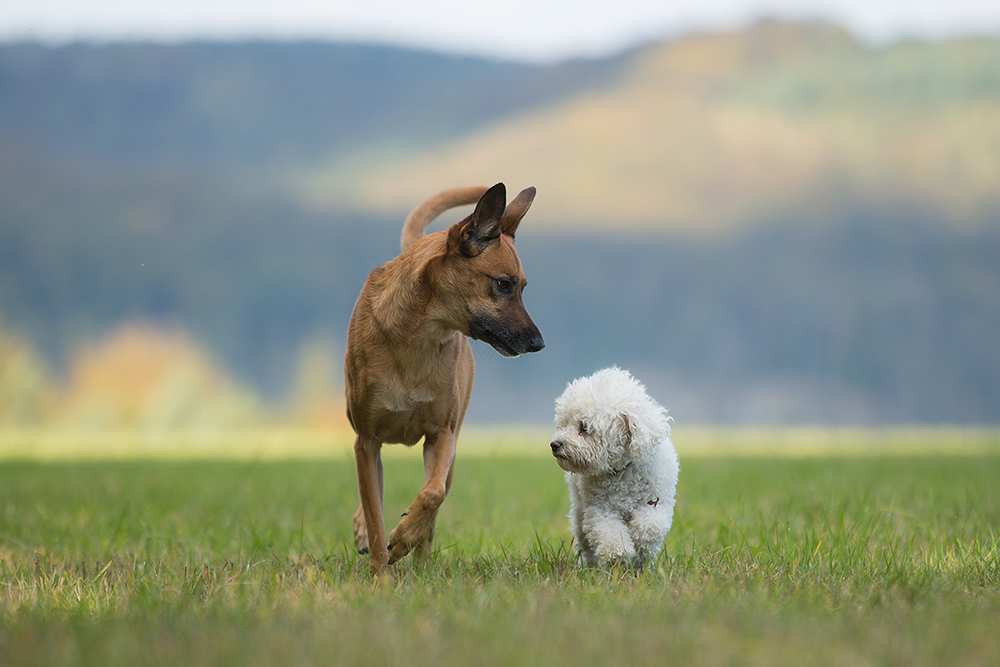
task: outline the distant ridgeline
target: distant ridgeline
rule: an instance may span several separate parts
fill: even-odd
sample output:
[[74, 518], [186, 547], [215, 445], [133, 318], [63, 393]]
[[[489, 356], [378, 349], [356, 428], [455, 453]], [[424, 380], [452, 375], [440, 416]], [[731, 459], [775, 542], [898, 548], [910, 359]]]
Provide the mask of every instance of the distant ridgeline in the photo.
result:
[[397, 254], [399, 229], [406, 210], [445, 186], [505, 181], [511, 190], [535, 184], [539, 198], [517, 236], [529, 284], [524, 299], [548, 342], [544, 352], [510, 362], [476, 343], [478, 370], [470, 420], [549, 422], [554, 398], [570, 379], [613, 362], [630, 368], [681, 422], [996, 423], [1000, 416], [1000, 116], [1000, 38], [866, 48], [834, 25], [763, 23], [739, 32], [702, 35], [636, 49], [613, 59], [532, 66], [372, 46], [324, 43], [143, 44], [44, 46], [18, 43], [0, 46], [0, 324], [32, 342], [58, 370], [82, 343], [100, 338], [124, 322], [143, 321], [187, 331], [232, 373], [276, 401], [290, 391], [303, 342], [325, 339], [341, 346], [351, 309], [367, 271]]

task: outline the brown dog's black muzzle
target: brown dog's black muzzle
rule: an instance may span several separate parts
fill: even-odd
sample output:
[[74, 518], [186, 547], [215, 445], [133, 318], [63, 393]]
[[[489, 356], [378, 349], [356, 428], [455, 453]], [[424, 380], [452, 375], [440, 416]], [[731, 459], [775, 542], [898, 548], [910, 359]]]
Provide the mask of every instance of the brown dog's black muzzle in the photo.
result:
[[536, 327], [528, 345], [527, 351], [528, 353], [540, 351], [540, 350], [544, 349], [545, 345], [544, 341], [540, 332]]
[[528, 353], [540, 351], [546, 346], [540, 331], [531, 319], [525, 312], [528, 326], [521, 337], [524, 342], [524, 349], [522, 353]]
[[542, 350], [545, 346], [541, 333], [535, 324], [525, 312], [527, 322], [525, 326], [513, 328], [507, 323], [499, 319], [490, 317], [480, 317], [470, 323], [469, 328], [469, 336], [487, 343], [503, 356], [512, 357]]

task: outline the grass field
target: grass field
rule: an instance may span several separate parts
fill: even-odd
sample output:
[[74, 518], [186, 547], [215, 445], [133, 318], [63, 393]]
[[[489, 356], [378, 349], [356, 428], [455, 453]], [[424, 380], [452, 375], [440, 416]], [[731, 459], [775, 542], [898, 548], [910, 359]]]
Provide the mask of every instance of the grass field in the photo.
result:
[[[122, 442], [103, 460], [57, 458], [42, 436], [0, 438], [0, 665], [331, 665], [776, 664], [815, 665], [1000, 665], [1000, 435], [988, 432], [777, 433], [707, 432], [675, 437], [683, 466], [675, 522], [658, 562], [643, 574], [581, 569], [575, 563], [567, 527], [568, 496], [558, 466], [527, 440], [499, 449], [487, 434], [460, 453], [454, 488], [439, 517], [438, 553], [426, 564], [400, 563], [393, 584], [377, 587], [365, 578], [366, 562], [351, 550], [350, 519], [357, 506], [353, 463], [343, 447], [326, 456], [309, 455], [315, 442], [288, 442], [293, 459], [222, 454], [180, 458], [124, 456]], [[419, 454], [394, 448], [387, 457], [387, 516], [401, 512], [415, 495], [422, 474]]]

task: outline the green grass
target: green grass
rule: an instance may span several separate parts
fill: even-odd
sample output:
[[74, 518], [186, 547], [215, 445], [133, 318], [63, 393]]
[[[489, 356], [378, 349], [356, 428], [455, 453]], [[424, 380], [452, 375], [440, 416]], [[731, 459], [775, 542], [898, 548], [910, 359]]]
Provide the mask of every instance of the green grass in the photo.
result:
[[[438, 553], [427, 563], [401, 562], [391, 585], [376, 586], [366, 578], [366, 560], [353, 554], [350, 527], [357, 500], [353, 464], [346, 454], [329, 459], [285, 461], [226, 461], [0, 462], [0, 665], [517, 664], [799, 664], [1000, 665], [1000, 453], [994, 450], [957, 455], [684, 457], [684, 447], [676, 521], [657, 564], [641, 575], [577, 567], [565, 518], [569, 499], [559, 469], [544, 455], [460, 452], [455, 486], [439, 517]], [[416, 451], [387, 458], [387, 516], [398, 515], [414, 497], [423, 471]]]

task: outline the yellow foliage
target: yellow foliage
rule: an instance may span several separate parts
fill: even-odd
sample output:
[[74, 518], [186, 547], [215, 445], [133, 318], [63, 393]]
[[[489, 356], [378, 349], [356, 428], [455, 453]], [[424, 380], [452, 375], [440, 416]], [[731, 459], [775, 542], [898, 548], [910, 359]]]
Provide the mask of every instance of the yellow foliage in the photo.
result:
[[250, 391], [237, 385], [210, 359], [209, 355], [182, 333], [164, 331], [147, 325], [129, 324], [123, 326], [98, 343], [77, 353], [70, 364], [69, 377], [60, 412], [63, 422], [82, 427], [111, 427], [130, 426], [154, 429], [185, 427], [227, 427], [250, 424], [257, 419], [258, 401]]
[[293, 420], [310, 427], [345, 430], [350, 428], [346, 415], [343, 388], [338, 384], [340, 359], [332, 344], [318, 340], [311, 340], [303, 343], [299, 351], [291, 409]]
[[48, 406], [49, 386], [45, 366], [31, 345], [25, 341], [11, 334], [7, 333], [0, 326], [0, 425], [19, 425], [37, 423], [44, 418]]

